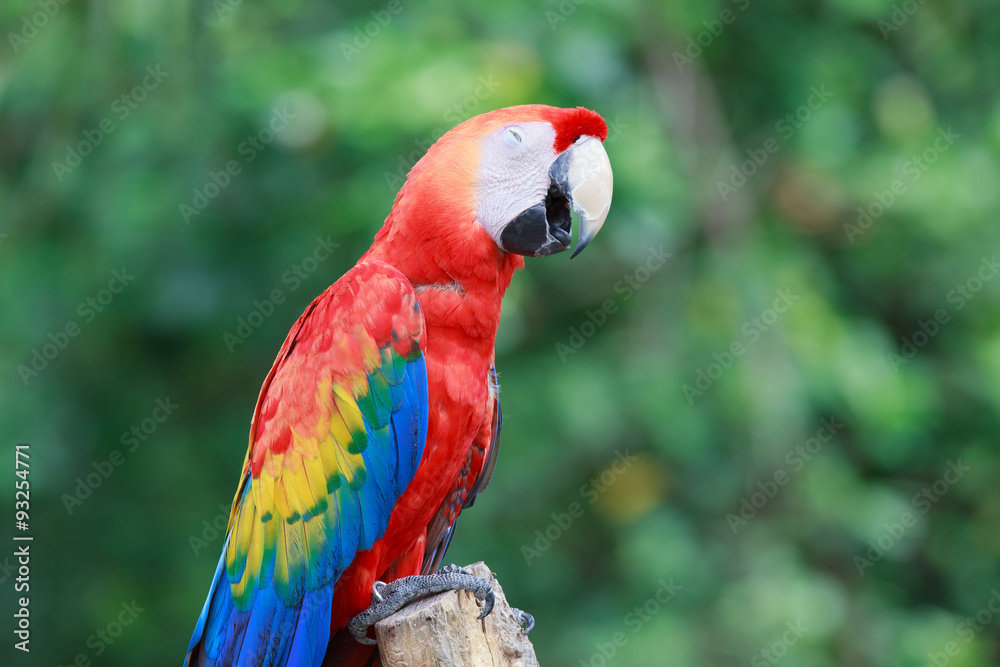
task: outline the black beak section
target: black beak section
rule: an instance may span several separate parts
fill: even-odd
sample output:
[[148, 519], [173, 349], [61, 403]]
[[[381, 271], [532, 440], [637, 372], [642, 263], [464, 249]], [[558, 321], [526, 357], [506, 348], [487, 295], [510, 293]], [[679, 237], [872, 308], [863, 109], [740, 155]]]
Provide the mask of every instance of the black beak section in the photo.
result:
[[522, 212], [505, 226], [500, 236], [500, 245], [508, 252], [527, 256], [542, 257], [565, 251], [571, 247], [572, 210], [580, 215], [580, 232], [574, 257], [592, 240], [603, 224], [611, 202], [612, 177], [607, 155], [598, 139], [591, 137], [582, 137], [570, 148], [558, 156], [549, 169], [550, 184], [544, 200]]
[[569, 249], [571, 242], [571, 214], [569, 201], [554, 181], [546, 194], [544, 202], [531, 207], [520, 214], [505, 227], [501, 235], [502, 247], [509, 252], [526, 256], [541, 257], [558, 253]]

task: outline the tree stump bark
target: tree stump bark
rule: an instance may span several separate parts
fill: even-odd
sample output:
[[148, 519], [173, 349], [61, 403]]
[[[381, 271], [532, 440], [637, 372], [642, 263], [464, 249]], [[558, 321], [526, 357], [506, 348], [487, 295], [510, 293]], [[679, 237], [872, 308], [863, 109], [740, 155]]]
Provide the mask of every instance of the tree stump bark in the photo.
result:
[[383, 665], [387, 667], [473, 666], [488, 665], [495, 667], [538, 667], [538, 663], [531, 643], [518, 624], [500, 586], [487, 566], [480, 562], [464, 568], [473, 575], [490, 579], [495, 596], [495, 606], [491, 614], [481, 620], [476, 619], [481, 610], [474, 596], [466, 591], [452, 591], [438, 594], [415, 602], [376, 624], [375, 630]]

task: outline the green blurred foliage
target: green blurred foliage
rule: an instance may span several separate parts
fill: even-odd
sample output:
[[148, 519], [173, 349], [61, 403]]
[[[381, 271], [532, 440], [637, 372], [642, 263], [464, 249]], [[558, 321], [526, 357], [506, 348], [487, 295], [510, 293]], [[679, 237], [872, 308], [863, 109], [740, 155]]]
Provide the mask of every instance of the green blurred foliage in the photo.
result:
[[[524, 102], [595, 108], [613, 127], [606, 146], [616, 173], [615, 203], [603, 233], [580, 258], [530, 259], [506, 297], [497, 353], [506, 419], [499, 465], [490, 488], [461, 519], [449, 561], [486, 560], [498, 573], [513, 603], [536, 614], [535, 643], [543, 666], [602, 664], [650, 665], [923, 665], [932, 659], [964, 667], [997, 664], [1000, 619], [967, 626], [1000, 586], [1000, 492], [996, 435], [1000, 429], [1000, 284], [990, 263], [999, 245], [1000, 31], [994, 3], [976, 0], [939, 4], [882, 0], [658, 2], [431, 3], [15, 2], [0, 7], [0, 187], [1, 411], [7, 442], [31, 442], [32, 654], [15, 658], [9, 631], [0, 650], [4, 664], [69, 664], [81, 654], [98, 665], [178, 664], [204, 599], [223, 539], [210, 531], [232, 499], [258, 388], [290, 325], [313, 297], [354, 264], [389, 210], [402, 173], [443, 130], [476, 113]], [[284, 300], [238, 345], [224, 339], [277, 289]], [[122, 463], [80, 505], [65, 500], [117, 450]], [[145, 610], [109, 646], [96, 636], [133, 600]], [[284, 107], [295, 117], [257, 150], [246, 145]], [[150, 434], [143, 433], [159, 398], [180, 406]], [[66, 343], [36, 375], [23, 373], [46, 346]], [[319, 237], [340, 245], [326, 261], [309, 263]], [[122, 268], [134, 277], [118, 295], [102, 291]], [[195, 201], [195, 189], [213, 197], [186, 221], [180, 207]], [[842, 425], [825, 444], [814, 440], [825, 418]], [[231, 160], [240, 170], [217, 192], [211, 185]], [[640, 269], [660, 247], [671, 256], [655, 271]], [[654, 600], [671, 582], [682, 587], [664, 605]], [[0, 494], [13, 507], [13, 477]], [[934, 144], [950, 128], [959, 138]]]

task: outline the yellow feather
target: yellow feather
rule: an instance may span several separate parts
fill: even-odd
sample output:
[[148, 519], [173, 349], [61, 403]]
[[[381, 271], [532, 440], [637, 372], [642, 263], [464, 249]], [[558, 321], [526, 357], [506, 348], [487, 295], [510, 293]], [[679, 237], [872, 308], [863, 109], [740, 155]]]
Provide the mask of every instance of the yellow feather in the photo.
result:
[[284, 472], [280, 483], [284, 490], [290, 513], [283, 516], [288, 520], [297, 515], [301, 516], [307, 512], [308, 508], [301, 494], [303, 487], [308, 492], [308, 486], [300, 462], [300, 457], [296, 456], [288, 461], [289, 465]]
[[263, 471], [261, 475], [254, 483], [253, 493], [258, 510], [261, 517], [269, 517], [274, 511], [274, 479], [270, 473]]
[[277, 525], [275, 567], [273, 576], [276, 589], [281, 590], [287, 590], [289, 578], [286, 531], [287, 524], [281, 523]]
[[365, 470], [365, 463], [361, 454], [351, 454], [341, 447], [336, 447], [336, 453], [340, 462], [340, 470], [344, 477], [345, 481], [348, 485], [353, 484], [359, 470]]
[[339, 463], [333, 448], [338, 446], [333, 442], [329, 440], [319, 447], [320, 459], [322, 463], [322, 468], [326, 479], [328, 480], [340, 475]]
[[[308, 496], [310, 500], [310, 512], [314, 512], [321, 500], [327, 495], [326, 486], [327, 479], [324, 473], [323, 461], [318, 457], [313, 457], [307, 458], [303, 457], [302, 461], [304, 468], [305, 475], [308, 485]], [[307, 497], [307, 495], [304, 491], [302, 496]]]
[[[365, 425], [361, 411], [352, 395], [339, 385], [335, 385], [333, 388], [335, 399], [335, 403], [344, 420], [347, 427], [351, 433], [364, 433], [365, 429]], [[348, 441], [340, 441], [342, 445], [346, 447]]]
[[263, 528], [259, 520], [254, 516], [248, 547], [246, 567], [240, 580], [231, 584], [231, 594], [236, 601], [242, 600], [246, 593], [257, 585], [259, 578], [263, 549]]
[[287, 497], [285, 484], [282, 479], [275, 480], [273, 495], [277, 518], [283, 523], [286, 518], [292, 515], [292, 511]]

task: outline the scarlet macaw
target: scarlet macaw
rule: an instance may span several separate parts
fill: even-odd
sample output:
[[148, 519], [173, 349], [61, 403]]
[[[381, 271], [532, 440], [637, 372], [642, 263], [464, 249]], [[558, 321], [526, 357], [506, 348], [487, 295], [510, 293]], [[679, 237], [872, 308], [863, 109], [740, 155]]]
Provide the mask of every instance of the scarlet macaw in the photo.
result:
[[375, 651], [344, 632], [349, 620], [368, 608], [375, 582], [437, 572], [459, 514], [487, 484], [497, 455], [500, 418], [493, 347], [504, 293], [524, 256], [544, 256], [567, 250], [571, 243], [571, 206], [581, 217], [575, 257], [601, 229], [611, 202], [612, 174], [602, 142], [608, 136], [605, 121], [594, 111], [527, 105], [497, 110], [470, 119], [444, 134], [412, 169], [374, 243], [357, 264], [309, 305], [290, 331], [260, 391], [223, 553], [188, 649], [184, 665], [312, 665], [366, 663]]

